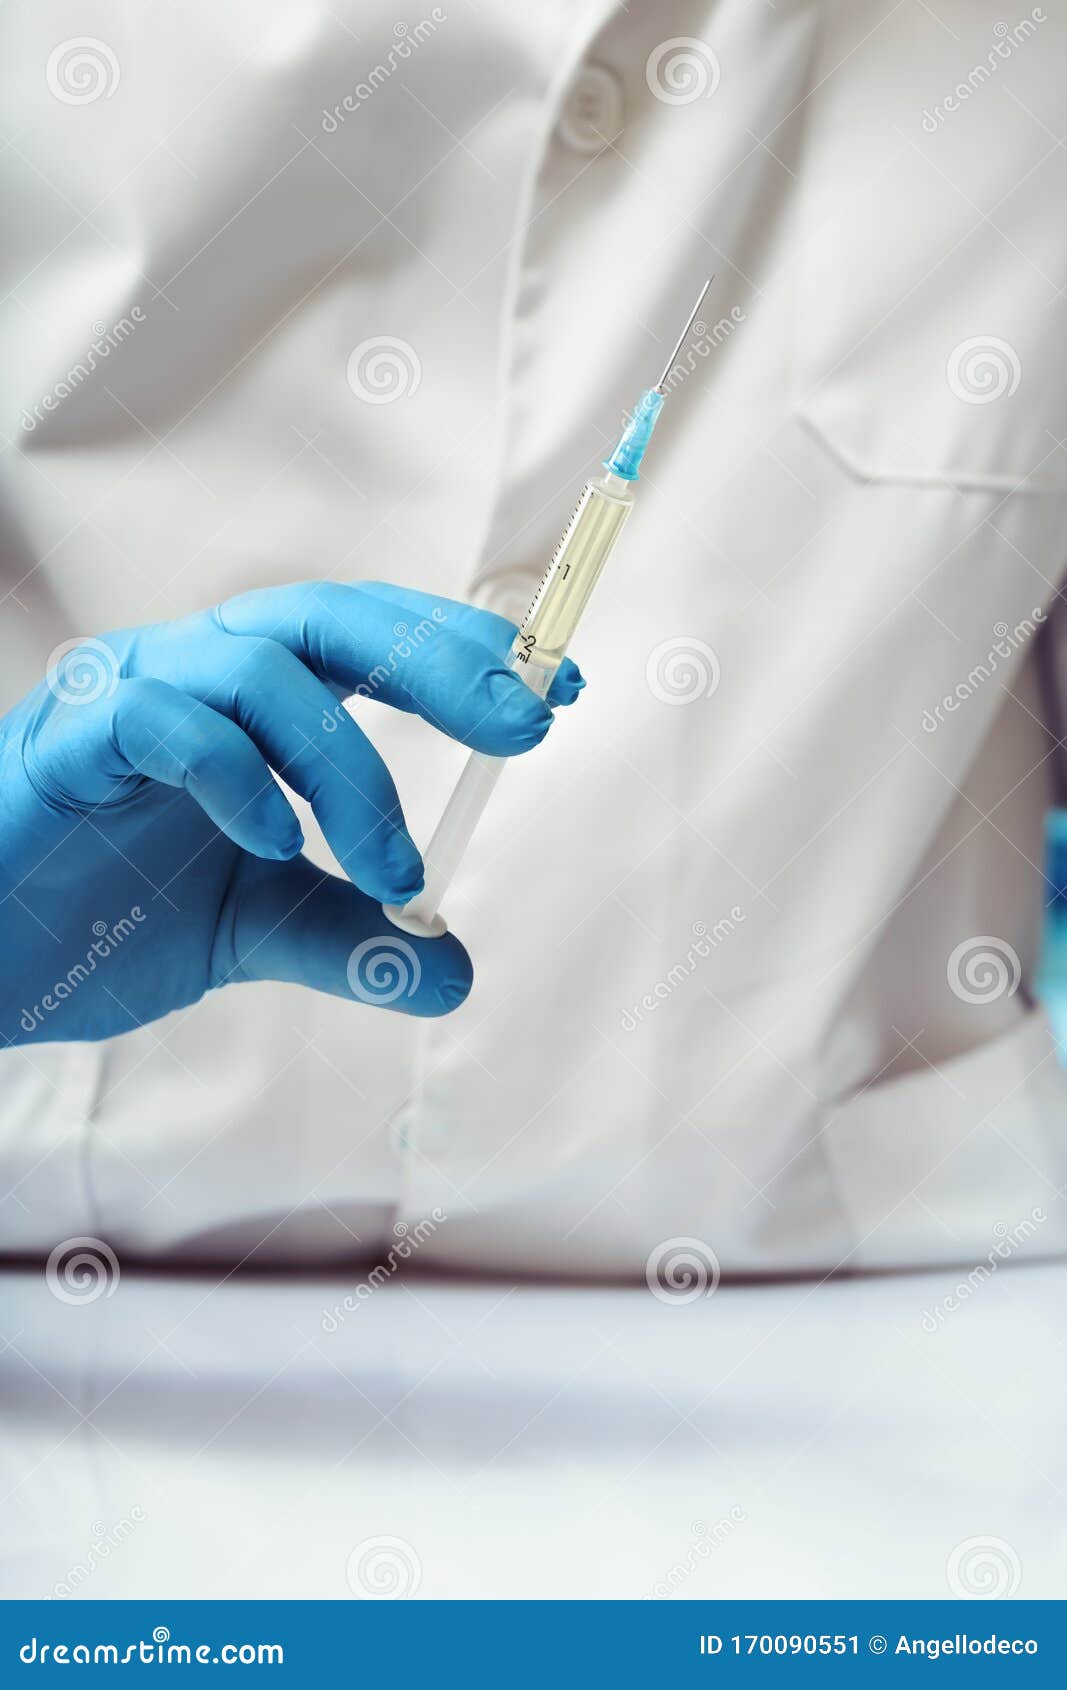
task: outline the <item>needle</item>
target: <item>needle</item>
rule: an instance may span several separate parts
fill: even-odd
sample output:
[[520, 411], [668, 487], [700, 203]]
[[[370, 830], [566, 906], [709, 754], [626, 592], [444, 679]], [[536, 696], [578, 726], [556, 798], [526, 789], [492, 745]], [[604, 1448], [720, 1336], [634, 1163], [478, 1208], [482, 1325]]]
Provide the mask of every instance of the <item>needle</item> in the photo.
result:
[[673, 349], [654, 391], [662, 394], [668, 378], [692, 328], [704, 299], [715, 277], [713, 276], [707, 279], [699, 295], [682, 332]]

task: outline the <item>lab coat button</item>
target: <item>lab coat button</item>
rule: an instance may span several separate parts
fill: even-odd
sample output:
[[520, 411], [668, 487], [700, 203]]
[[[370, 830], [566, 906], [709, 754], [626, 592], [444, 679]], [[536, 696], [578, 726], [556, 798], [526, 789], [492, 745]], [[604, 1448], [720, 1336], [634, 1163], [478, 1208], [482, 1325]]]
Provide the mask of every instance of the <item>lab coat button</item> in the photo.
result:
[[558, 125], [559, 137], [574, 151], [589, 155], [598, 153], [619, 135], [623, 127], [624, 107], [622, 87], [615, 74], [601, 65], [589, 64], [580, 70], [566, 99]]

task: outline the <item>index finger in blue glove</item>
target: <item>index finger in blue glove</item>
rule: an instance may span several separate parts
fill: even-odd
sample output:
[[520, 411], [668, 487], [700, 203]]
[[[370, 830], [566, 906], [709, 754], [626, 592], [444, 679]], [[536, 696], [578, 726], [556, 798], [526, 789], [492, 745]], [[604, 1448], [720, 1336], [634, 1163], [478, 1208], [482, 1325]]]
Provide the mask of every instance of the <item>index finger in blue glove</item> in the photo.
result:
[[374, 594], [333, 582], [309, 582], [251, 592], [225, 602], [214, 613], [220, 625], [230, 633], [270, 638], [288, 648], [322, 678], [416, 714], [471, 748], [499, 756], [514, 755], [540, 742], [552, 721], [551, 709], [482, 644], [441, 624], [419, 645], [406, 640], [406, 624], [398, 626], [396, 608]]
[[[508, 655], [517, 633], [517, 625], [502, 615], [439, 595], [377, 581], [362, 581], [358, 584], [361, 590], [399, 606], [421, 619], [416, 627], [431, 627], [434, 621], [443, 617], [451, 629], [484, 645], [502, 660]], [[566, 705], [574, 702], [586, 683], [577, 664], [570, 657], [564, 657], [548, 694], [549, 705]]]

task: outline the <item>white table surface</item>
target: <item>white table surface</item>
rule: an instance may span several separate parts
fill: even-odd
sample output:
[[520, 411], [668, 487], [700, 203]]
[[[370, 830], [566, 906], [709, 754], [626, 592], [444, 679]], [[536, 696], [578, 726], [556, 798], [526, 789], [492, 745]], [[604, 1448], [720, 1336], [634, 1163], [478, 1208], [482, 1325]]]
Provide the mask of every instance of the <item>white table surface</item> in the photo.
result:
[[[665, 1306], [644, 1289], [392, 1279], [328, 1333], [321, 1321], [359, 1279], [171, 1277], [123, 1273], [113, 1295], [79, 1307], [58, 1302], [38, 1269], [0, 1275], [2, 1595], [33, 1597], [74, 1585], [82, 1597], [351, 1597], [345, 1569], [354, 1546], [377, 1536], [403, 1540], [419, 1557], [422, 1597], [638, 1597], [662, 1590], [674, 1566], [677, 1597], [951, 1596], [946, 1564], [961, 1541], [992, 1536], [1009, 1546], [1020, 1567], [1019, 1597], [1062, 1596], [1067, 1586], [1067, 1263], [1002, 1267], [932, 1333], [922, 1319], [962, 1276], [942, 1273], [842, 1281], [730, 1287], [688, 1306]], [[721, 1544], [700, 1550], [716, 1526], [733, 1513]]]

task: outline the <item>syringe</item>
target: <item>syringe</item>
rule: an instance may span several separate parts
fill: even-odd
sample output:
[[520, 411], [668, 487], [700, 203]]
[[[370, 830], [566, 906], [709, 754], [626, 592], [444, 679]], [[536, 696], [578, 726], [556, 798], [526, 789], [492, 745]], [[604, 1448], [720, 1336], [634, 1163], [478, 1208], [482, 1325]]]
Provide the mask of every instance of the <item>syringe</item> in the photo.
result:
[[[592, 592], [630, 514], [641, 461], [664, 403], [668, 381], [713, 279], [707, 279], [655, 387], [643, 392], [610, 458], [604, 461], [605, 476], [586, 485], [505, 660], [540, 697], [546, 697]], [[474, 751], [467, 761], [424, 856], [425, 882], [423, 890], [406, 905], [384, 905], [385, 915], [400, 929], [418, 937], [439, 937], [448, 930], [439, 908], [507, 760]]]

